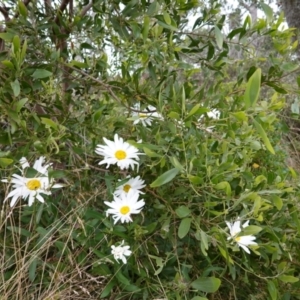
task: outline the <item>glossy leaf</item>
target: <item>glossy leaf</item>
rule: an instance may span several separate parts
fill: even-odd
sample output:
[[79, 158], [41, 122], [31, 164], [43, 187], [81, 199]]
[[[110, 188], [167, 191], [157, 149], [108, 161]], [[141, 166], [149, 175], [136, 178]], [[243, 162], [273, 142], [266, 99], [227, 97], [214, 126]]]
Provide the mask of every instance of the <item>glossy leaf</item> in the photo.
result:
[[200, 277], [191, 283], [191, 286], [196, 289], [200, 291], [208, 293], [212, 293], [216, 292], [219, 288], [221, 283], [221, 280], [217, 278], [213, 277]]
[[175, 178], [179, 171], [180, 170], [176, 168], [172, 168], [174, 169], [171, 169], [161, 175], [154, 181], [149, 185], [152, 187], [158, 187], [165, 184], [169, 182]]
[[259, 67], [252, 75], [249, 80], [248, 80], [244, 97], [245, 104], [246, 108], [254, 107], [258, 99], [260, 93], [261, 77], [261, 70]]

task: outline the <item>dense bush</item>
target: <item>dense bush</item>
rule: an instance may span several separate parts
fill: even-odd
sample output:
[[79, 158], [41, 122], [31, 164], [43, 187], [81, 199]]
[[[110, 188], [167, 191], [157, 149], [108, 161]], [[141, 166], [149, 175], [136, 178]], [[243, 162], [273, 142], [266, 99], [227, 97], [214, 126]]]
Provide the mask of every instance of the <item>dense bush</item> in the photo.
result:
[[[44, 14], [37, 1], [26, 6], [20, 1], [17, 7], [18, 15], [0, 35], [6, 42], [7, 51], [1, 52], [0, 103], [1, 114], [0, 153], [2, 200], [1, 221], [1, 299], [194, 299], [299, 299], [299, 259], [298, 247], [300, 231], [297, 172], [288, 165], [282, 138], [284, 124], [278, 115], [285, 105], [286, 93], [298, 93], [293, 83], [285, 83], [286, 75], [297, 74], [298, 66], [293, 61], [293, 30], [279, 30], [283, 17], [273, 18], [270, 7], [264, 6], [267, 17], [252, 25], [249, 16], [241, 28], [236, 28], [225, 36], [226, 19], [216, 1], [201, 7], [201, 14], [189, 30], [186, 26], [189, 11], [197, 8], [197, 3], [189, 1], [130, 1], [119, 7], [119, 1], [94, 1], [89, 14], [80, 10], [69, 18], [65, 13], [53, 11], [53, 19]], [[267, 51], [256, 49], [252, 42], [256, 39], [272, 42]], [[11, 205], [12, 191], [17, 189], [21, 196]], [[37, 196], [31, 204], [25, 191]], [[133, 192], [136, 183], [140, 187], [138, 195]], [[13, 174], [20, 174], [19, 181], [13, 180]], [[127, 182], [129, 175], [136, 182]], [[238, 59], [231, 55], [238, 52]]]

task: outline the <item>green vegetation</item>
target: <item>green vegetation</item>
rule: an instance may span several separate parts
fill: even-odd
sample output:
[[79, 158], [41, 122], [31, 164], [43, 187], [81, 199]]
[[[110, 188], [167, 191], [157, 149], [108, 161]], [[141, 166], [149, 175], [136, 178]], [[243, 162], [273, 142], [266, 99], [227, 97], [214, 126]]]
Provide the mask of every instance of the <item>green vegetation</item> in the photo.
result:
[[[61, 1], [61, 7], [43, 6], [45, 1], [17, 1], [0, 37], [6, 43], [0, 54], [0, 177], [8, 182], [1, 182], [0, 259], [1, 266], [0, 299], [146, 299], [189, 299], [193, 300], [232, 299], [300, 299], [300, 264], [299, 177], [297, 165], [292, 164], [299, 143], [295, 136], [299, 115], [298, 98], [300, 82], [298, 59], [295, 54], [294, 29], [281, 29], [283, 14], [275, 15], [267, 3], [262, 6], [266, 16], [254, 22], [248, 17], [237, 27], [228, 30], [227, 18], [217, 1], [202, 2], [178, 0], [174, 1], [94, 1], [90, 4], [81, 0], [72, 8], [73, 1]], [[107, 215], [108, 203], [113, 203], [115, 190], [127, 183], [127, 176], [140, 177], [145, 183], [138, 200], [146, 202], [138, 207], [136, 203], [122, 206], [121, 215], [135, 205], [138, 211], [123, 222]], [[118, 146], [128, 157], [129, 145], [139, 153], [132, 167], [123, 166], [123, 152], [115, 156], [121, 165], [98, 163], [116, 152], [106, 149], [103, 154], [100, 146], [110, 145], [116, 134], [125, 141], [126, 148]], [[48, 193], [33, 202], [19, 198], [13, 206], [7, 197], [14, 188], [10, 183], [13, 174], [22, 175], [20, 195], [29, 190], [34, 193], [43, 187]], [[45, 172], [32, 166], [41, 156], [51, 165]], [[128, 245], [125, 256], [120, 255], [117, 262], [111, 250]], [[30, 166], [22, 169], [19, 159], [27, 158]], [[194, 13], [200, 16], [191, 25], [187, 22]], [[293, 134], [289, 132], [289, 124], [294, 128]], [[54, 189], [54, 183], [62, 186]]]

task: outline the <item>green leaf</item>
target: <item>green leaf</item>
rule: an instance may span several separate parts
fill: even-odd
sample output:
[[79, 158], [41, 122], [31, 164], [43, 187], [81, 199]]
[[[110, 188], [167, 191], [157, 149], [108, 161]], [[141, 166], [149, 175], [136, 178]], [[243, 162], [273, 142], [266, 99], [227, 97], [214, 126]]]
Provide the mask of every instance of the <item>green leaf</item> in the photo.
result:
[[117, 283], [113, 280], [109, 282], [102, 291], [101, 295], [100, 296], [101, 300], [103, 298], [106, 298], [108, 296], [115, 285]]
[[191, 299], [192, 300], [209, 300], [205, 297], [196, 296]]
[[294, 283], [299, 281], [299, 278], [289, 275], [281, 275], [278, 277], [282, 282], [289, 283]]
[[12, 62], [7, 60], [4, 60], [0, 62], [6, 67], [12, 69], [14, 69], [14, 66]]
[[38, 260], [37, 257], [34, 257], [32, 261], [29, 266], [29, 279], [32, 283], [34, 281], [36, 274], [36, 269]]
[[229, 183], [230, 182], [224, 181], [222, 182], [221, 182], [215, 185], [214, 187], [218, 190], [225, 190], [227, 196], [230, 196], [231, 194], [231, 187]]
[[252, 75], [249, 80], [247, 84], [245, 93], [244, 98], [246, 108], [254, 107], [258, 99], [260, 91], [261, 79], [261, 70], [259, 67]]
[[36, 79], [39, 79], [49, 77], [52, 75], [52, 72], [49, 71], [44, 69], [36, 69], [32, 75], [31, 76]]
[[26, 18], [27, 16], [27, 9], [24, 3], [22, 2], [24, 1], [19, 1], [18, 3], [18, 7], [20, 14], [21, 15]]
[[175, 27], [171, 25], [169, 25], [161, 21], [156, 22], [161, 26], [166, 29], [168, 29], [172, 31], [176, 31], [179, 30]]
[[222, 33], [218, 27], [218, 26], [215, 25], [214, 29], [215, 33], [216, 41], [218, 48], [221, 49], [223, 48], [223, 37]]
[[11, 42], [13, 39], [14, 38], [14, 34], [13, 33], [9, 33], [8, 32], [4, 33], [0, 33], [0, 38], [8, 42]]
[[261, 125], [254, 119], [253, 118], [253, 122], [255, 126], [257, 131], [262, 139], [267, 149], [273, 154], [275, 154], [275, 152], [269, 140], [269, 138], [268, 138], [266, 133]]
[[14, 52], [16, 54], [19, 52], [20, 48], [20, 40], [19, 36], [14, 36], [13, 41], [12, 40]]
[[188, 233], [189, 232], [192, 219], [190, 218], [186, 218], [182, 219], [178, 229], [178, 237], [181, 239], [185, 237]]
[[19, 227], [13, 226], [7, 226], [7, 229], [13, 232], [21, 235], [27, 237], [28, 237], [32, 234], [27, 230]]
[[20, 84], [18, 80], [16, 79], [15, 81], [10, 83], [15, 97], [18, 97], [20, 93]]
[[163, 155], [158, 154], [155, 152], [145, 147], [143, 147], [143, 150], [145, 154], [149, 157], [160, 157]]
[[243, 235], [254, 235], [261, 231], [262, 229], [261, 227], [254, 225], [250, 225], [244, 228], [243, 229]]
[[21, 112], [20, 111], [27, 102], [28, 100], [28, 98], [23, 98], [17, 102], [15, 106], [17, 112]]
[[171, 20], [170, 16], [167, 12], [163, 12], [163, 17], [166, 24], [171, 25]]
[[279, 298], [277, 297], [278, 293], [277, 289], [273, 281], [268, 280], [267, 284], [268, 290], [272, 300], [276, 300]]
[[178, 207], [175, 211], [178, 217], [180, 218], [184, 218], [190, 215], [191, 211], [190, 210], [187, 206], [182, 206]]
[[208, 242], [206, 233], [202, 230], [201, 231], [201, 242], [203, 245], [205, 250], [208, 250]]
[[179, 170], [180, 169], [174, 168], [172, 169], [171, 169], [159, 176], [155, 181], [150, 184], [150, 187], [157, 187], [165, 184], [169, 182], [178, 174]]
[[12, 162], [13, 164], [13, 159], [5, 158], [0, 158], [0, 165], [3, 169], [4, 168], [11, 164]]
[[121, 283], [125, 285], [130, 285], [130, 281], [120, 272], [122, 271], [117, 271], [115, 275], [118, 281]]
[[272, 8], [268, 5], [262, 2], [260, 4], [267, 18], [268, 22], [272, 21], [273, 17], [273, 12]]
[[45, 118], [41, 118], [41, 123], [45, 125], [46, 125], [47, 128], [51, 128], [50, 127], [56, 130], [58, 129], [58, 124], [51, 120], [52, 119]]
[[62, 170], [50, 170], [49, 173], [49, 177], [52, 178], [65, 178], [66, 176], [66, 172]]
[[272, 195], [271, 198], [271, 199], [273, 203], [277, 209], [277, 210], [281, 210], [282, 206], [283, 206], [283, 202], [281, 198], [280, 197], [276, 195]]
[[213, 277], [200, 277], [191, 283], [191, 286], [196, 289], [200, 291], [208, 293], [212, 293], [216, 292], [219, 288], [221, 283], [221, 280], [217, 278]]
[[148, 37], [149, 29], [150, 20], [149, 16], [145, 15], [144, 18], [144, 25], [142, 31], [142, 33], [144, 41], [146, 41]]

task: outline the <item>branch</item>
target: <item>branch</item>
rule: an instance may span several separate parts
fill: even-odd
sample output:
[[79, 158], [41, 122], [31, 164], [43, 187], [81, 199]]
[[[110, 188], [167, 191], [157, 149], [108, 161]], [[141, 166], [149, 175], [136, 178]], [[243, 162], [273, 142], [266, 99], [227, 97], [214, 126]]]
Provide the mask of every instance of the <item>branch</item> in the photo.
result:
[[44, 0], [45, 10], [47, 16], [50, 17], [51, 9], [51, 0]]
[[60, 14], [62, 14], [66, 8], [70, 0], [63, 0], [58, 10], [58, 12], [56, 16], [55, 21], [58, 25], [59, 22], [59, 18]]
[[7, 8], [3, 7], [0, 7], [0, 11], [4, 17], [5, 19], [5, 21], [10, 21], [10, 19]]
[[85, 16], [88, 11], [92, 6], [93, 4], [91, 0], [89, 4], [88, 4], [84, 7], [83, 8], [80, 14], [81, 17]]

